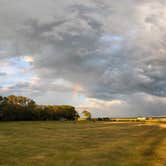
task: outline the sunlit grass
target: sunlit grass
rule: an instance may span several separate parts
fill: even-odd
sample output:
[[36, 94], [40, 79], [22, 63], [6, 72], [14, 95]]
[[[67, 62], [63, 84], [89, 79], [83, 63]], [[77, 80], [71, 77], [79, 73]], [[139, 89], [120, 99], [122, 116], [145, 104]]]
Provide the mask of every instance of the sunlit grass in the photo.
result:
[[134, 122], [132, 123], [121, 123], [99, 122], [80, 122], [76, 123], [70, 122], [57, 122], [52, 121], [48, 122], [4, 122], [0, 123], [0, 165], [7, 166], [34, 166], [82, 166], [154, 166], [166, 166], [166, 129], [162, 128], [158, 125], [140, 125], [141, 123]]

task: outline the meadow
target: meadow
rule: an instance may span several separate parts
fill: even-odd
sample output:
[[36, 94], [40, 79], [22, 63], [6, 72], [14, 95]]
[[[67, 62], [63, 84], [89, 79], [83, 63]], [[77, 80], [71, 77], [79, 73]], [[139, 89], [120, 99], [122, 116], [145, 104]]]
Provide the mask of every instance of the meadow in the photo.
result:
[[157, 124], [151, 125], [139, 122], [122, 123], [106, 122], [76, 122], [78, 123], [71, 122], [41, 121], [35, 122], [30, 121], [28, 122], [0, 122], [0, 165], [5, 166], [166, 166], [166, 128], [162, 127]]

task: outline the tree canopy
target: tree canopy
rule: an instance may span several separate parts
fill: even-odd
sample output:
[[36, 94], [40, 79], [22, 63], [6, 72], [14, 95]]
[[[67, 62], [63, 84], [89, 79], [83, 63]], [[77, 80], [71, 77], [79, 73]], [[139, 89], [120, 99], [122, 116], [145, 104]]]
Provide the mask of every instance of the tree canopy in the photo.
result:
[[34, 100], [31, 99], [23, 96], [19, 96], [11, 95], [6, 97], [0, 96], [0, 120], [4, 121], [15, 120], [65, 120], [73, 120], [77, 117], [79, 116], [77, 112], [73, 106], [65, 105], [37, 105]]
[[89, 121], [91, 118], [91, 113], [89, 111], [85, 110], [81, 113], [84, 114], [84, 115]]

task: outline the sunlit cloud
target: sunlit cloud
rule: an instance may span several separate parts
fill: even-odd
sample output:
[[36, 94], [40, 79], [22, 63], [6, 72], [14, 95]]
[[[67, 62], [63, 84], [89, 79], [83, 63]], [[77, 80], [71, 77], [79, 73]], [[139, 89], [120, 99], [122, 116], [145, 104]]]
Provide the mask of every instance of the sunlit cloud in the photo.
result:
[[34, 77], [31, 77], [30, 82], [29, 80], [30, 84], [35, 85], [39, 85], [40, 83], [40, 78], [36, 76], [32, 76]]
[[28, 63], [30, 63], [34, 62], [34, 60], [32, 56], [23, 56], [23, 60]]

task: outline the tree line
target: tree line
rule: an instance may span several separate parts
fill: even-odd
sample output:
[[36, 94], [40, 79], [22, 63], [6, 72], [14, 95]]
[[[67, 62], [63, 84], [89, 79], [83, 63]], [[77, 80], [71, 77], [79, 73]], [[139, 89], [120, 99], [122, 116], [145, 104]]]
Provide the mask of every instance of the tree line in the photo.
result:
[[73, 106], [65, 105], [37, 105], [35, 101], [29, 98], [23, 96], [19, 96], [11, 95], [6, 97], [0, 96], [0, 120], [3, 121], [8, 121], [35, 120], [74, 120], [79, 116], [77, 112]]

